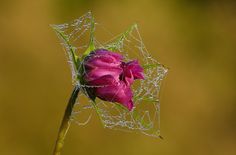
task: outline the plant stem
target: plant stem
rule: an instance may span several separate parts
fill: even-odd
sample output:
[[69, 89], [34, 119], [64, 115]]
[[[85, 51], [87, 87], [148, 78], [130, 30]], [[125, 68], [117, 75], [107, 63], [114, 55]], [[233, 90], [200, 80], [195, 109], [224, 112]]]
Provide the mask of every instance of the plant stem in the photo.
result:
[[79, 86], [75, 86], [75, 87], [72, 93], [67, 106], [64, 114], [63, 120], [62, 120], [60, 128], [58, 134], [56, 142], [53, 153], [53, 155], [60, 155], [61, 153], [62, 147], [63, 149], [64, 140], [66, 136], [66, 135], [71, 123], [71, 119], [70, 119], [74, 105], [76, 101], [78, 94], [80, 90], [80, 88]]

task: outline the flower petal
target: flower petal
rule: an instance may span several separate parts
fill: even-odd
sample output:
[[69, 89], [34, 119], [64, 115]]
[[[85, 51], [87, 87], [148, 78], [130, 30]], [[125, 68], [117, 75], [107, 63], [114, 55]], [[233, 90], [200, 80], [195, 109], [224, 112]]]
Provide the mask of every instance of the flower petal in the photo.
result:
[[86, 68], [87, 67], [91, 68], [96, 67], [116, 67], [121, 65], [121, 61], [123, 58], [120, 54], [112, 52], [103, 49], [99, 49], [95, 51], [90, 53], [90, 55], [86, 58], [84, 62]]
[[96, 79], [98, 79], [106, 75], [111, 75], [112, 77], [118, 81], [119, 77], [122, 72], [122, 69], [119, 67], [103, 68], [99, 67], [101, 68], [96, 68], [89, 71], [86, 71], [85, 74], [84, 78], [87, 82], [92, 81]]
[[137, 60], [133, 60], [135, 61], [131, 61], [127, 63], [126, 64], [125, 73], [126, 71], [129, 75], [130, 74], [129, 72], [130, 70], [132, 74], [134, 78], [135, 79], [144, 79], [143, 69], [139, 64]]
[[103, 76], [94, 80], [89, 82], [89, 85], [92, 86], [99, 86], [103, 87], [107, 86], [116, 85], [117, 83], [116, 79], [113, 79], [115, 78], [111, 75], [106, 75], [104, 76]]
[[96, 88], [95, 94], [100, 98], [100, 99], [112, 102], [116, 102], [120, 103], [126, 107], [130, 110], [132, 110], [133, 106], [132, 98], [133, 96], [131, 89], [122, 81], [120, 81], [120, 82], [113, 85], [102, 87]]

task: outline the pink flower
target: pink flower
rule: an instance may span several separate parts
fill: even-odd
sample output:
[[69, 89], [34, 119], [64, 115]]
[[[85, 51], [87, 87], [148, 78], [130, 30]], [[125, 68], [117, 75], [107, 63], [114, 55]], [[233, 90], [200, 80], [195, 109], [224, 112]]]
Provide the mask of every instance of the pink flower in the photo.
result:
[[137, 79], [144, 79], [143, 68], [139, 64], [137, 60], [131, 61], [126, 63], [122, 61], [123, 57], [119, 54], [103, 49], [97, 49], [84, 59], [84, 72], [83, 79], [87, 85], [96, 86], [92, 88], [93, 94], [103, 100], [112, 102], [116, 102], [121, 104], [128, 108], [128, 110], [132, 110], [134, 105], [132, 100], [133, 94], [131, 88], [132, 83]]

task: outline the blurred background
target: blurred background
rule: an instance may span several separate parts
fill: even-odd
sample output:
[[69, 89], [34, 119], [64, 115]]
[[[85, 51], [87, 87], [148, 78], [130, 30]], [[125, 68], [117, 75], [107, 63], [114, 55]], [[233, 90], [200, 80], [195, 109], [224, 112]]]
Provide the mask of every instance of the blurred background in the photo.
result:
[[152, 138], [141, 134], [129, 133], [104, 129], [98, 119], [94, 117], [88, 125], [82, 127], [73, 124], [67, 136], [62, 155], [92, 154], [101, 155], [111, 154], [118, 155], [159, 155], [236, 155], [236, 123], [235, 119], [236, 105], [236, 1], [224, 0], [112, 0], [41, 0], [35, 1], [29, 0], [2, 0], [0, 4], [0, 130], [0, 155], [51, 155], [62, 116], [72, 89], [71, 80], [71, 75], [64, 52], [55, 34], [48, 24], [67, 22], [80, 16], [89, 10], [93, 12], [97, 21], [103, 24], [114, 34], [121, 32], [134, 22], [139, 24], [140, 32], [147, 47], [154, 57], [170, 68], [168, 75], [163, 83], [160, 97], [161, 103], [161, 133], [165, 140]]

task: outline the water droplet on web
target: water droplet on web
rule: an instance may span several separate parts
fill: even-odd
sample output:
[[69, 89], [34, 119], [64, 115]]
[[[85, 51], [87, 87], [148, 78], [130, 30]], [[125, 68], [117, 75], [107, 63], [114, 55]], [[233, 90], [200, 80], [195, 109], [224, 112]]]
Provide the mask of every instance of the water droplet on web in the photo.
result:
[[[68, 58], [68, 62], [71, 68], [73, 85], [80, 85], [84, 94], [80, 94], [75, 105], [74, 111], [71, 118], [77, 125], [84, 125], [88, 123], [92, 116], [93, 111], [96, 111], [104, 127], [117, 130], [128, 131], [139, 131], [144, 134], [155, 137], [160, 138], [160, 109], [159, 94], [161, 83], [168, 70], [149, 54], [143, 42], [137, 26], [136, 24], [132, 25], [128, 30], [118, 35], [114, 35], [110, 32], [101, 24], [96, 22], [96, 32], [104, 32], [103, 35], [108, 34], [111, 39], [107, 40], [103, 42], [94, 36], [95, 47], [100, 48], [110, 49], [116, 52], [120, 52], [124, 56], [126, 61], [136, 59], [144, 66], [145, 80], [135, 81], [134, 85], [132, 89], [134, 94], [135, 108], [131, 112], [117, 103], [106, 102], [99, 99], [96, 100], [96, 107], [92, 101], [87, 98], [88, 94], [85, 88], [95, 88], [98, 86], [92, 86], [82, 85], [76, 78], [78, 74], [76, 67], [73, 63], [73, 59], [71, 55], [71, 50], [81, 57], [83, 53], [87, 48], [90, 40], [91, 26], [91, 21], [93, 18], [90, 11], [79, 18], [71, 22], [52, 26], [53, 28], [58, 30], [57, 34], [61, 41], [61, 43], [65, 50]], [[83, 67], [83, 63], [82, 65], [79, 67]]]

